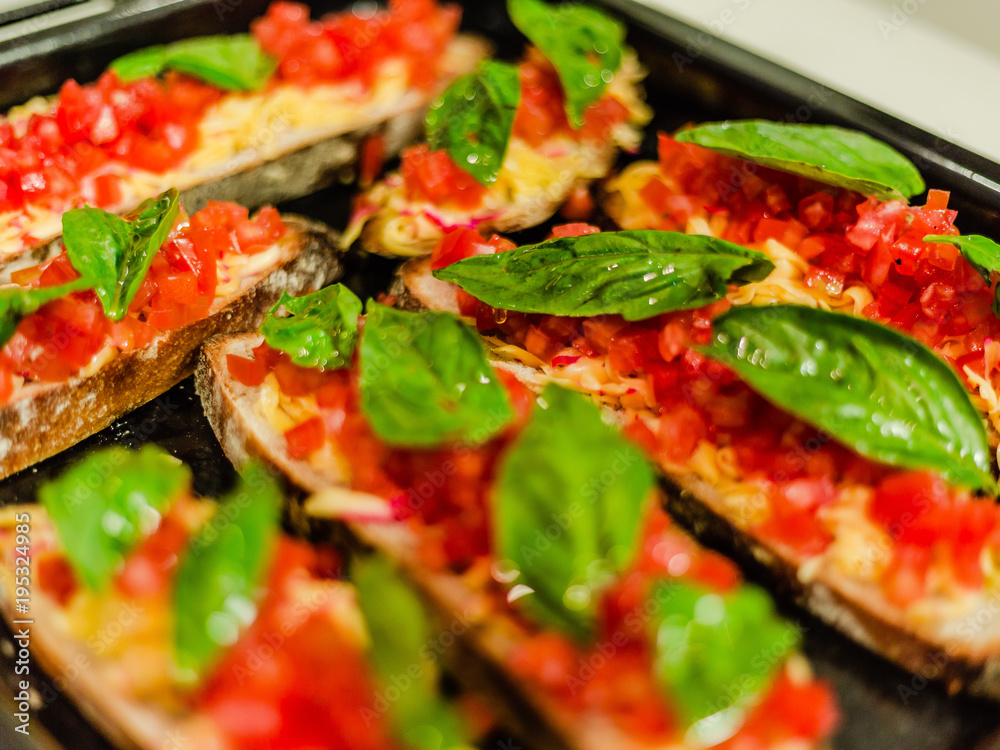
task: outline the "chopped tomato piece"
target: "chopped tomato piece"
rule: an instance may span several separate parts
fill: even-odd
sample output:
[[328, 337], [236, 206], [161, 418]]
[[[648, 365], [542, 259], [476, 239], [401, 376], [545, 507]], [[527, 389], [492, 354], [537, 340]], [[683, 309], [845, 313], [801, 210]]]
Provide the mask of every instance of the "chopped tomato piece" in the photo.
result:
[[286, 431], [284, 435], [288, 452], [293, 459], [303, 459], [323, 446], [325, 432], [323, 420], [318, 417], [313, 417]]

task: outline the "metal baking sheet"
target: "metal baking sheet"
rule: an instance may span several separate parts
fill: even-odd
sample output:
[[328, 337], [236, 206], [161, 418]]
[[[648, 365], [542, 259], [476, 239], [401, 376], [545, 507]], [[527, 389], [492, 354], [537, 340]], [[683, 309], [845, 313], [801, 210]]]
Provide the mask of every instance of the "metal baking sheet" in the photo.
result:
[[[1000, 746], [1000, 706], [964, 696], [949, 697], [941, 686], [907, 674], [779, 599], [784, 613], [804, 626], [806, 651], [817, 672], [835, 685], [845, 718], [832, 746], [838, 750], [915, 750], [983, 750]], [[629, 0], [603, 0], [630, 23], [630, 39], [650, 72], [646, 90], [657, 117], [648, 129], [642, 153], [625, 159], [654, 156], [656, 130], [671, 130], [687, 122], [760, 115], [778, 118], [808, 103], [810, 84], [721, 42], [680, 70], [671, 55], [687, 46], [685, 26]], [[0, 483], [0, 504], [33, 501], [38, 483], [55, 475], [89, 449], [110, 444], [156, 442], [192, 466], [198, 492], [212, 496], [230, 484], [234, 473], [210, 429], [189, 378], [156, 400], [70, 450]], [[40, 704], [29, 742], [12, 731], [9, 688], [14, 678], [8, 634], [4, 628], [0, 636], [0, 747], [16, 750], [65, 747], [74, 750], [106, 750], [110, 747], [55, 687], [57, 674], [44, 679], [33, 671]], [[999, 201], [977, 190], [967, 175], [991, 170], [995, 165], [962, 160], [963, 154], [949, 150], [965, 171], [922, 165], [931, 186], [953, 190], [961, 205], [962, 231], [996, 232]], [[921, 147], [933, 147], [932, 136], [869, 113], [839, 96], [828, 99], [810, 115], [816, 121], [864, 126], [902, 147], [914, 156]], [[497, 41], [500, 56], [516, 57], [522, 43], [508, 22], [502, 1], [467, 4], [464, 25]], [[353, 186], [337, 186], [281, 207], [342, 228], [346, 222]], [[349, 258], [347, 283], [360, 295], [374, 295], [385, 288], [396, 264], [386, 259], [356, 255]], [[213, 3], [187, 1], [178, 4], [204, 23], [196, 34], [234, 27], [230, 15], [208, 12]], [[53, 53], [46, 80], [66, 77], [65, 64], [76, 54], [71, 44]], [[237, 7], [242, 18], [259, 13], [266, 3], [248, 0]], [[143, 41], [161, 41], [160, 34], [146, 31]], [[544, 228], [525, 233], [525, 240], [543, 236]], [[147, 28], [141, 19], [131, 19], [129, 28]], [[120, 48], [97, 46], [112, 57]], [[27, 66], [45, 66], [45, 60], [31, 59]], [[106, 31], [110, 37], [122, 31], [113, 24]], [[0, 82], [8, 74], [0, 58]], [[102, 57], [88, 66], [107, 62]]]

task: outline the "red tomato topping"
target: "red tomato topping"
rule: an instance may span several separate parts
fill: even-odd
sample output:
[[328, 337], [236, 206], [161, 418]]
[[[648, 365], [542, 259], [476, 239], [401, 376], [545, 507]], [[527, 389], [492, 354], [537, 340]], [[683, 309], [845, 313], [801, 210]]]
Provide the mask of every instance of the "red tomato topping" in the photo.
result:
[[426, 200], [436, 205], [451, 204], [460, 209], [470, 210], [479, 207], [487, 189], [455, 164], [445, 151], [430, 151], [426, 143], [406, 149], [403, 153], [401, 169], [404, 182], [411, 200]]
[[[0, 351], [0, 403], [7, 402], [14, 392], [14, 376], [45, 382], [61, 382], [78, 373], [106, 346], [113, 345], [124, 351], [147, 346], [159, 332], [188, 325], [205, 318], [216, 298], [220, 257], [223, 252], [255, 253], [270, 247], [287, 231], [276, 209], [264, 207], [251, 220], [246, 209], [231, 203], [210, 202], [206, 208], [192, 216], [189, 223], [179, 222], [156, 256], [125, 318], [112, 324], [93, 291], [81, 291], [51, 302], [21, 320], [14, 335]], [[65, 252], [39, 265], [13, 272], [12, 281], [21, 286], [48, 287], [63, 284], [79, 277]]]
[[461, 10], [455, 5], [439, 5], [433, 0], [390, 0], [388, 10], [373, 11], [369, 14], [346, 12], [329, 15], [318, 21], [311, 21], [307, 5], [280, 0], [270, 5], [265, 15], [252, 23], [251, 30], [265, 51], [279, 60], [277, 76], [281, 79], [304, 85], [356, 78], [368, 85], [374, 82], [383, 63], [390, 59], [402, 59], [406, 64], [410, 84], [424, 89], [436, 84], [440, 62], [460, 20]]

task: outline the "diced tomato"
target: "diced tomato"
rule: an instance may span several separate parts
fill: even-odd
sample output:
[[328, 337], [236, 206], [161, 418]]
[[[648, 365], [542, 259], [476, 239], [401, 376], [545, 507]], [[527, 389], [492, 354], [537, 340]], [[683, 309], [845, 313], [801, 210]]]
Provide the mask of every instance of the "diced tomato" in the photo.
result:
[[62, 606], [68, 604], [73, 595], [79, 589], [79, 584], [73, 571], [68, 561], [64, 556], [57, 554], [45, 554], [35, 557], [35, 580], [40, 588]]
[[423, 144], [403, 151], [401, 169], [405, 186], [413, 198], [427, 200], [436, 205], [452, 204], [461, 209], [474, 209], [480, 205], [487, 190], [454, 163], [445, 151], [431, 151]]
[[303, 459], [322, 447], [325, 436], [324, 421], [318, 417], [313, 417], [284, 432], [287, 450], [292, 459]]
[[566, 201], [561, 207], [559, 211], [561, 217], [570, 221], [582, 222], [590, 218], [595, 209], [595, 204], [588, 187], [580, 185], [574, 187]]
[[385, 158], [385, 139], [383, 135], [377, 134], [365, 138], [361, 144], [359, 159], [359, 185], [364, 188], [371, 185], [381, 172]]
[[816, 232], [825, 231], [831, 224], [833, 220], [834, 204], [834, 197], [828, 192], [816, 192], [802, 199], [798, 205], [798, 219], [809, 229]]
[[821, 290], [833, 297], [838, 297], [842, 294], [846, 278], [845, 274], [840, 272], [812, 266], [805, 276], [805, 283], [807, 287]]
[[265, 361], [243, 357], [235, 354], [227, 354], [227, 366], [229, 373], [235, 380], [248, 387], [255, 387], [261, 385], [269, 371]]
[[447, 233], [437, 245], [431, 255], [431, 268], [435, 270], [446, 267], [458, 261], [475, 255], [490, 254], [496, 253], [496, 249], [485, 241], [479, 233], [467, 228], [457, 228]]
[[101, 208], [110, 208], [119, 205], [122, 200], [121, 180], [117, 175], [108, 174], [99, 176], [94, 179], [94, 201], [97, 206]]
[[563, 237], [573, 237], [591, 234], [600, 233], [601, 229], [599, 227], [584, 223], [573, 223], [554, 226], [551, 231], [550, 237], [554, 238]]
[[904, 607], [922, 598], [925, 592], [927, 575], [931, 562], [930, 549], [908, 545], [900, 545], [893, 550], [892, 559], [881, 577], [882, 589], [889, 601], [899, 606]]

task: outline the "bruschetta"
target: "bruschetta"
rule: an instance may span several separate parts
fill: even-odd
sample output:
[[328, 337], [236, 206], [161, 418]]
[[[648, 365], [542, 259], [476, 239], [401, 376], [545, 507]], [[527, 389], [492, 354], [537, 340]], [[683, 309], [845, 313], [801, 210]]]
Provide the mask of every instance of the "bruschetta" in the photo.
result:
[[313, 494], [304, 505], [307, 514], [341, 520], [356, 539], [397, 564], [444, 617], [460, 624], [453, 632], [465, 644], [453, 669], [472, 691], [503, 685], [490, 699], [499, 719], [543, 748], [736, 747], [818, 747], [835, 725], [836, 708], [828, 688], [811, 677], [808, 665], [796, 652], [797, 630], [779, 620], [761, 590], [740, 582], [736, 567], [682, 533], [653, 500], [653, 475], [636, 448], [602, 422], [599, 410], [578, 394], [553, 386], [537, 401], [517, 380], [491, 368], [473, 331], [449, 314], [401, 312], [370, 302], [360, 333], [361, 302], [342, 286], [284, 302], [287, 318], [277, 306], [259, 332], [219, 337], [206, 344], [196, 374], [196, 387], [224, 450], [238, 467], [257, 459], [284, 473], [295, 487]]
[[[826, 270], [806, 271], [811, 281], [799, 288], [812, 304], [772, 304], [788, 288], [787, 269], [810, 265], [773, 237], [758, 235], [744, 247], [706, 232], [688, 234], [654, 229], [599, 233], [596, 227], [555, 228], [555, 239], [515, 250], [510, 242], [466, 234], [447, 243], [447, 256], [407, 263], [395, 292], [401, 306], [450, 311], [476, 321], [496, 362], [536, 389], [552, 381], [590, 395], [605, 406], [607, 416], [645, 446], [671, 489], [669, 507], [715, 543], [723, 540], [746, 560], [769, 569], [777, 583], [795, 590], [806, 608], [859, 642], [922, 676], [942, 679], [948, 687], [999, 698], [1000, 628], [978, 616], [991, 605], [1000, 523], [986, 401], [975, 397], [991, 338], [976, 345], [969, 321], [984, 332], [999, 324], [990, 310], [994, 287], [962, 256], [965, 251], [989, 279], [987, 252], [978, 255], [924, 237], [930, 233], [988, 248], [988, 240], [956, 237], [941, 194], [932, 192], [928, 207], [909, 208], [902, 200], [853, 199], [854, 225], [816, 238], [833, 256], [850, 259], [852, 270], [838, 271], [837, 290], [825, 286]], [[804, 222], [764, 216], [756, 219], [757, 232], [793, 232], [808, 247]], [[894, 314], [908, 309], [910, 317], [886, 317], [892, 286], [901, 291]], [[948, 346], [978, 348], [965, 360], [950, 358]], [[799, 209], [827, 202], [822, 191], [799, 202]], [[759, 200], [782, 198], [785, 188], [757, 193]], [[865, 296], [856, 316], [837, 313]], [[869, 230], [869, 252], [851, 244]], [[935, 313], [943, 289], [949, 306], [947, 314]], [[839, 288], [850, 273], [857, 297]], [[846, 219], [826, 212], [823, 227]], [[882, 273], [877, 293], [865, 283]], [[927, 289], [917, 294], [909, 287], [926, 281]], [[906, 262], [912, 275], [899, 276]]]
[[64, 214], [65, 243], [49, 261], [14, 272], [14, 283], [0, 288], [0, 475], [4, 477], [57, 453], [108, 426], [121, 415], [158, 396], [192, 372], [198, 347], [214, 333], [254, 329], [269, 306], [286, 290], [309, 291], [339, 276], [342, 269], [335, 236], [324, 226], [264, 207], [251, 219], [246, 209], [232, 203], [212, 203], [188, 218], [180, 206], [174, 189], [121, 218], [94, 208], [75, 209]]
[[37, 98], [11, 110], [0, 124], [0, 267], [40, 261], [48, 242], [58, 236], [63, 212], [87, 203], [121, 214], [170, 187], [178, 187], [186, 209], [193, 213], [212, 199], [235, 201], [252, 208], [305, 195], [332, 182], [340, 170], [357, 162], [362, 142], [368, 171], [416, 137], [425, 107], [451, 79], [472, 69], [487, 49], [481, 40], [456, 34], [460, 13], [456, 6], [439, 6], [432, 0], [398, 0], [385, 10], [357, 13], [349, 10], [310, 22], [308, 6], [278, 0], [252, 25], [251, 34], [197, 38], [141, 50], [115, 61], [96, 83], [82, 85], [70, 79], [53, 98]]
[[403, 151], [401, 168], [360, 196], [343, 242], [350, 243], [360, 235], [364, 250], [397, 256], [428, 255], [452, 227], [468, 227], [484, 232], [522, 230], [544, 222], [573, 195], [579, 213], [592, 209], [588, 184], [605, 176], [615, 163], [619, 149], [636, 150], [641, 140], [641, 129], [652, 117], [639, 82], [645, 75], [633, 51], [624, 44], [624, 27], [599, 10], [583, 5], [548, 6], [540, 0], [512, 0], [507, 4], [512, 19], [532, 44], [517, 67], [499, 64], [456, 81], [433, 105], [426, 118], [427, 142]]
[[[39, 489], [40, 505], [5, 506], [0, 521], [0, 609], [15, 633], [23, 662], [41, 666], [116, 747], [155, 750], [181, 743], [203, 750], [246, 750], [263, 747], [392, 750], [427, 747], [420, 739], [436, 735], [441, 750], [467, 748], [466, 719], [437, 695], [434, 656], [415, 647], [436, 637], [419, 602], [389, 566], [380, 561], [359, 561], [352, 571], [356, 587], [343, 580], [338, 552], [290, 537], [280, 531], [281, 496], [276, 480], [255, 468], [220, 502], [193, 497], [187, 467], [151, 444], [137, 452], [115, 447], [94, 453]], [[27, 696], [37, 672], [19, 678]], [[407, 679], [405, 700], [397, 695], [402, 679]], [[112, 516], [122, 525], [111, 527], [106, 520]]]

